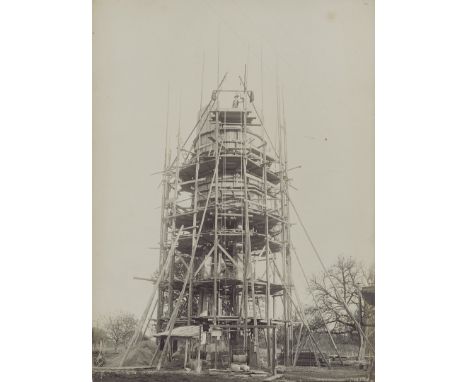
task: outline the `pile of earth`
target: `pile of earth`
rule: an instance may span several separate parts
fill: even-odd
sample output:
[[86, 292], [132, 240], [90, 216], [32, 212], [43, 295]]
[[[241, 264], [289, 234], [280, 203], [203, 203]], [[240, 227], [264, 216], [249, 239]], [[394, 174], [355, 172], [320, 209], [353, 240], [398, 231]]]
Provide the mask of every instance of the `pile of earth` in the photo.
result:
[[[149, 340], [142, 341], [135, 347], [130, 350], [123, 365], [124, 366], [149, 366], [155, 352], [156, 347], [155, 343]], [[123, 357], [124, 353], [120, 353], [116, 358], [111, 359], [106, 362], [106, 366], [120, 366], [120, 363]]]

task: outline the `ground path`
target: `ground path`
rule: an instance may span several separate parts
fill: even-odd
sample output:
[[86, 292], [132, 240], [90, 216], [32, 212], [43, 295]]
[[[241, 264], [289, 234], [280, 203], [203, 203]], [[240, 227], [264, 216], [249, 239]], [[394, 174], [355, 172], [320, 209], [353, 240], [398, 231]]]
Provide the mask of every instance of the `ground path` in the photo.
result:
[[[127, 368], [119, 370], [112, 370], [108, 368], [93, 368], [93, 382], [190, 382], [243, 381], [249, 380], [254, 381], [262, 381], [267, 377], [231, 372], [218, 372], [212, 373], [204, 372], [200, 374], [183, 370], [159, 371], [147, 368]], [[356, 368], [344, 367], [337, 367], [332, 369], [312, 367], [298, 367], [294, 368], [288, 368], [282, 378], [276, 380], [279, 382], [317, 382], [321, 381], [328, 382], [362, 382], [367, 381], [367, 372]]]

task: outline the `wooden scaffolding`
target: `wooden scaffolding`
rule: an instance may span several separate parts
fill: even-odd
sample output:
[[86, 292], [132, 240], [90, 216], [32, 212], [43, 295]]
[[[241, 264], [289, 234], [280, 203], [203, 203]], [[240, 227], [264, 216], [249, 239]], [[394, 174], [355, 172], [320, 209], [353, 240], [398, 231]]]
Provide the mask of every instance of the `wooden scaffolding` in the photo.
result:
[[[282, 359], [287, 367], [293, 364], [300, 346], [302, 329], [305, 319], [302, 307], [293, 301], [293, 282], [291, 278], [291, 258], [286, 131], [285, 124], [280, 112], [279, 97], [277, 123], [279, 143], [275, 148], [254, 103], [254, 93], [244, 86], [238, 90], [221, 90], [226, 74], [206, 106], [200, 111], [199, 118], [190, 135], [181, 146], [179, 138], [175, 159], [171, 161], [166, 143], [165, 167], [162, 173], [162, 192], [159, 276], [154, 280], [154, 292], [140, 320], [136, 333], [129, 346], [134, 345], [146, 332], [152, 322], [159, 339], [164, 338], [152, 360], [160, 368], [172, 350], [171, 334], [175, 327], [200, 325], [200, 344], [204, 343], [206, 353], [216, 369], [223, 356], [230, 360], [243, 359], [255, 368], [261, 359], [274, 369], [277, 361], [277, 349], [281, 347]], [[325, 361], [307, 325], [307, 335]], [[298, 337], [293, 335], [295, 324], [300, 329]], [[260, 357], [260, 348], [266, 349], [266, 356]], [[278, 337], [283, 338], [278, 345]]]

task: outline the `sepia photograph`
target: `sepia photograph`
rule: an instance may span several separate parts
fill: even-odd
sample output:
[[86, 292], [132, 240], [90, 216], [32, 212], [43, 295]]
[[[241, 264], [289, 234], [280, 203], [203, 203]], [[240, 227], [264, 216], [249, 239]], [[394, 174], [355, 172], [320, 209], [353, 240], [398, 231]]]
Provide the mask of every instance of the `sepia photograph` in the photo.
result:
[[0, 131], [0, 228], [2, 333], [0, 351], [2, 381], [187, 382], [249, 381], [320, 382], [433, 382], [466, 380], [466, 346], [468, 335], [464, 329], [467, 257], [468, 176], [467, 126], [468, 52], [466, 48], [468, 3], [459, 1], [289, 0], [24, 0], [1, 2], [0, 9]]
[[375, 381], [375, 348], [374, 45], [374, 0], [133, 0], [93, 0], [92, 5], [92, 158], [92, 369], [93, 381], [213, 381], [253, 379], [259, 381]]

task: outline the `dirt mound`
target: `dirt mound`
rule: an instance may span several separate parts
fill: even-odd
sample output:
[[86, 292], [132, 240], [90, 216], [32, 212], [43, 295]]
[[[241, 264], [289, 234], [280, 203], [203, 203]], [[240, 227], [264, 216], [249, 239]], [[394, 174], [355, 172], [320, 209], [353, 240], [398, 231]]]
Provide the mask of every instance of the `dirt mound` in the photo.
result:
[[[155, 352], [156, 347], [155, 343], [149, 340], [139, 342], [138, 346], [131, 349], [123, 365], [124, 366], [149, 366], [150, 362]], [[106, 366], [119, 366], [124, 354], [123, 352], [116, 357], [108, 361]]]

